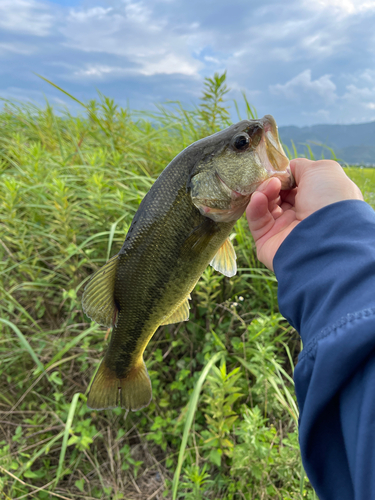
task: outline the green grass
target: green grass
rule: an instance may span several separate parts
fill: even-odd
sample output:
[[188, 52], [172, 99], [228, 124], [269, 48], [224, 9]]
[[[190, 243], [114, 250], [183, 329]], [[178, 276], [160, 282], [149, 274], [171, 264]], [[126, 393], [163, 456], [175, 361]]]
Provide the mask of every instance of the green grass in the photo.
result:
[[[82, 116], [72, 116], [66, 111], [57, 114], [48, 104], [43, 108], [8, 102], [0, 113], [0, 441], [0, 497], [6, 499], [121, 499], [172, 498], [197, 499], [316, 499], [301, 467], [296, 424], [298, 414], [291, 376], [300, 348], [299, 337], [279, 314], [277, 306], [277, 285], [274, 275], [258, 263], [244, 218], [237, 223], [233, 235], [238, 257], [239, 273], [230, 280], [208, 268], [193, 293], [190, 322], [160, 327], [144, 354], [153, 384], [153, 400], [149, 407], [132, 414], [120, 409], [98, 412], [86, 408], [87, 387], [106, 347], [105, 330], [83, 315], [80, 300], [85, 280], [120, 249], [135, 211], [159, 173], [185, 146], [230, 124], [225, 102], [225, 75], [206, 80], [202, 101], [190, 112], [178, 103], [158, 107], [156, 114], [134, 112], [120, 108], [106, 96], [84, 104]], [[348, 174], [363, 188], [367, 200], [374, 204], [374, 171], [347, 169]], [[255, 110], [247, 103], [247, 117], [254, 117]]]

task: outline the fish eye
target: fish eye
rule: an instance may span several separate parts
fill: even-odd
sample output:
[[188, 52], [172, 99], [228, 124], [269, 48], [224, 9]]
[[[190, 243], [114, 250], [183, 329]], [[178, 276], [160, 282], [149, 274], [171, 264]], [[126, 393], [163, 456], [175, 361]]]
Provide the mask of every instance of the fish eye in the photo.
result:
[[234, 137], [232, 143], [234, 148], [239, 151], [243, 151], [248, 148], [251, 142], [251, 140], [248, 134], [244, 133], [240, 133]]

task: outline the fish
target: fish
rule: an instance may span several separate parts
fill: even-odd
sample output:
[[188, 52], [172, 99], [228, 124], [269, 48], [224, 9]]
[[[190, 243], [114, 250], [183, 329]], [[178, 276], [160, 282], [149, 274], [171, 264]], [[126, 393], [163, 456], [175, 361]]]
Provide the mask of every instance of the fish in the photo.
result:
[[136, 411], [148, 406], [152, 398], [151, 381], [142, 356], [146, 347], [159, 326], [188, 320], [190, 294], [209, 263], [216, 270], [229, 277], [236, 274], [236, 254], [229, 237], [235, 223], [243, 214], [250, 200], [251, 195], [261, 183], [270, 177], [280, 178], [282, 189], [291, 189], [295, 185], [288, 160], [280, 143], [276, 122], [270, 114], [260, 119], [242, 121], [190, 145], [177, 155], [162, 172], [142, 201], [133, 219], [120, 252], [112, 258], [92, 276], [83, 293], [82, 302], [84, 313], [95, 322], [112, 329], [109, 346], [91, 384], [87, 401], [88, 407], [99, 410], [119, 407]]

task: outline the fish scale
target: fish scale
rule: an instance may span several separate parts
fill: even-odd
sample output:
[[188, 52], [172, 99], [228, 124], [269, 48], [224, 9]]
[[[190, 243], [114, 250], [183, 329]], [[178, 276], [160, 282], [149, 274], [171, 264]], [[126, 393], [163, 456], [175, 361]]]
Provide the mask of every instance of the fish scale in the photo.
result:
[[[83, 294], [83, 308], [89, 317], [106, 325], [114, 323], [109, 346], [90, 388], [88, 406], [98, 409], [120, 406], [135, 411], [149, 404], [151, 397], [151, 384], [143, 359], [143, 352], [159, 325], [188, 319], [188, 297], [208, 264], [231, 277], [236, 271], [234, 250], [228, 238], [236, 221], [246, 209], [251, 193], [266, 178], [276, 174], [288, 188], [292, 186], [289, 164], [280, 146], [279, 156], [286, 159], [279, 170], [269, 171], [264, 164], [265, 153], [258, 148], [279, 145], [276, 125], [269, 116], [259, 120], [246, 120], [191, 145], [178, 155], [161, 174], [143, 200], [133, 220], [121, 251], [92, 277]], [[264, 129], [272, 127], [275, 141], [270, 145], [263, 140]], [[252, 186], [243, 185], [244, 194], [233, 191], [233, 186], [242, 186], [241, 179], [251, 179]], [[249, 144], [249, 148], [239, 151], [233, 144]], [[230, 163], [230, 176], [224, 169]], [[251, 147], [252, 129], [255, 147]], [[239, 135], [241, 140], [233, 143]]]

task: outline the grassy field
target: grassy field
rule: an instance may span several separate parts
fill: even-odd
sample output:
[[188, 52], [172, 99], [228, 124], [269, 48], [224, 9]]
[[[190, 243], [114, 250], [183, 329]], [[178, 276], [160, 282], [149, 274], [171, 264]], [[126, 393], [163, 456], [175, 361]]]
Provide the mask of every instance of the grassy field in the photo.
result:
[[[120, 409], [98, 412], [86, 408], [87, 387], [107, 345], [105, 329], [89, 321], [82, 311], [80, 300], [85, 279], [120, 249], [133, 216], [146, 192], [170, 160], [187, 145], [230, 124], [224, 101], [226, 76], [207, 79], [199, 106], [189, 112], [178, 103], [159, 108], [153, 115], [122, 109], [105, 96], [86, 104], [81, 117], [58, 114], [48, 105], [43, 108], [7, 103], [0, 115], [0, 311], [0, 499], [175, 499], [317, 499], [301, 467], [296, 423], [298, 416], [292, 377], [300, 346], [299, 336], [278, 313], [276, 277], [257, 262], [252, 240], [243, 218], [236, 224], [233, 236], [240, 272], [229, 280], [208, 267], [192, 295], [190, 322], [160, 327], [146, 350], [145, 359], [153, 385], [153, 402], [145, 409], [132, 414]], [[367, 200], [374, 205], [375, 170], [346, 169], [363, 190]], [[247, 104], [249, 118], [255, 111]]]

